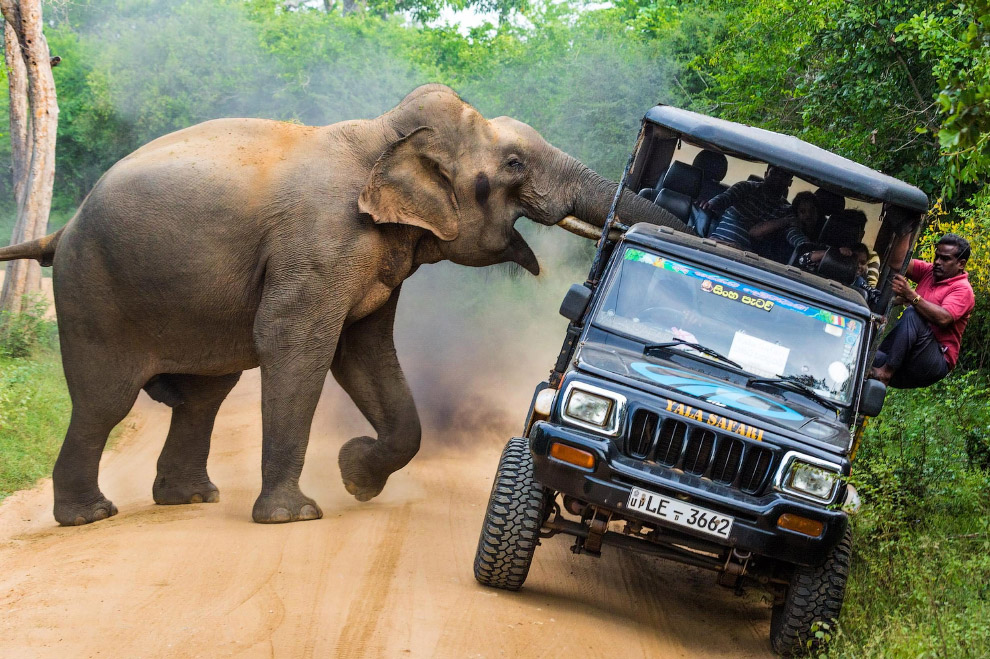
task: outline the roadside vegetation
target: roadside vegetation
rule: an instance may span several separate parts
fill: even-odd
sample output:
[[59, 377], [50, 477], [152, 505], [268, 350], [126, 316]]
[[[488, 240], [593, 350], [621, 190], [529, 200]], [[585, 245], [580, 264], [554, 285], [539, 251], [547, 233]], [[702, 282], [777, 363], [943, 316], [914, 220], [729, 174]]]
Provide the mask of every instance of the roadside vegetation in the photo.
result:
[[[882, 417], [871, 421], [862, 440], [854, 475], [865, 506], [855, 521], [853, 573], [840, 625], [832, 631], [831, 656], [990, 656], [990, 187], [990, 4], [985, 0], [616, 0], [606, 7], [569, 0], [368, 0], [364, 2], [284, 2], [280, 0], [81, 0], [47, 6], [51, 52], [64, 58], [55, 72], [60, 108], [53, 228], [61, 225], [108, 166], [148, 140], [196, 122], [222, 116], [259, 116], [316, 124], [378, 115], [420, 82], [449, 83], [486, 115], [509, 114], [532, 124], [549, 140], [612, 179], [620, 176], [642, 113], [658, 101], [789, 133], [916, 184], [928, 193], [934, 205], [918, 256], [929, 257], [936, 238], [949, 230], [965, 235], [975, 247], [968, 269], [978, 297], [957, 370], [937, 387], [911, 392], [892, 391]], [[55, 352], [42, 323], [29, 350], [0, 347], [0, 497], [48, 472], [69, 411]], [[493, 12], [491, 22], [466, 31], [434, 22], [443, 6]], [[12, 212], [0, 206], [0, 236], [9, 235]], [[8, 176], [0, 179], [0, 199], [12, 198]], [[0, 137], [0, 162], [9, 162], [9, 141]], [[574, 249], [573, 260], [586, 261], [588, 246]], [[0, 126], [5, 125], [6, 96], [0, 95]]]
[[36, 298], [26, 311], [11, 317], [4, 313], [0, 319], [0, 499], [19, 489], [31, 486], [38, 479], [49, 475], [67, 426], [71, 407], [57, 348], [57, 338], [54, 322], [44, 319], [47, 301]]

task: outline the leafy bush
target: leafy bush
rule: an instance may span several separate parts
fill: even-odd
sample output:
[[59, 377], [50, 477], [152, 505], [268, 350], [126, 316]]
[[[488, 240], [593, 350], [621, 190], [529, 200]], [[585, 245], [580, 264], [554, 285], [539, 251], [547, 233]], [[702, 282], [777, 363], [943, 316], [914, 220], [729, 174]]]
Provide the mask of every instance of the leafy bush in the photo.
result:
[[990, 392], [990, 378], [972, 371], [954, 374], [928, 390], [892, 391], [883, 414], [868, 427], [853, 469], [854, 482], [865, 504], [859, 515], [854, 517], [854, 557], [844, 610], [830, 655], [871, 657], [990, 656], [990, 516], [987, 475], [970, 459], [973, 429], [986, 429], [990, 420], [986, 402]]
[[12, 314], [6, 311], [0, 311], [0, 357], [21, 358], [30, 356], [33, 350], [40, 345], [52, 345], [55, 335], [55, 323], [45, 318], [49, 303], [43, 296], [28, 296], [25, 311]]
[[33, 359], [17, 359], [0, 356], [0, 499], [14, 491], [29, 486], [39, 478], [49, 475], [67, 426], [71, 406], [57, 351], [45, 346], [33, 353]]

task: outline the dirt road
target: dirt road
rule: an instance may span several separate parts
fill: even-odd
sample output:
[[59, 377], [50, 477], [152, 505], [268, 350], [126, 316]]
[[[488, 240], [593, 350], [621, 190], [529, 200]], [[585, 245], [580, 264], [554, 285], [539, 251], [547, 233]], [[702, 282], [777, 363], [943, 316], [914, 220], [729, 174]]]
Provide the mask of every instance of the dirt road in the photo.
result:
[[339, 480], [335, 452], [363, 423], [349, 402], [330, 384], [317, 414], [302, 488], [321, 503], [326, 516], [319, 521], [273, 526], [253, 525], [249, 512], [260, 485], [260, 423], [258, 374], [249, 371], [220, 411], [209, 469], [222, 494], [220, 503], [170, 507], [154, 506], [150, 494], [156, 458], [167, 429], [168, 409], [141, 396], [123, 442], [103, 460], [101, 485], [122, 511], [110, 520], [79, 528], [58, 528], [51, 519], [51, 482], [0, 503], [0, 655], [4, 657], [352, 657], [527, 657], [550, 656], [750, 657], [767, 655], [768, 610], [755, 593], [739, 598], [713, 584], [712, 575], [635, 555], [573, 556], [563, 536], [544, 541], [524, 590], [514, 594], [482, 588], [472, 578], [472, 563], [483, 510], [502, 441], [500, 427], [440, 448], [427, 437], [422, 454], [406, 469], [393, 476], [381, 497], [362, 505], [346, 494]]

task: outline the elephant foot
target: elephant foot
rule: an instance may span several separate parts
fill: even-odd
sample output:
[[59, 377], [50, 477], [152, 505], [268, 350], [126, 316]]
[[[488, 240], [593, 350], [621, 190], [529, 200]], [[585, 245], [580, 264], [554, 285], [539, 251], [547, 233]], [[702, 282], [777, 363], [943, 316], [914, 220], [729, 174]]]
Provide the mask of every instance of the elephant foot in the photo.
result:
[[269, 494], [262, 493], [255, 502], [252, 513], [253, 520], [258, 523], [281, 523], [319, 519], [323, 516], [322, 511], [315, 501], [304, 495], [297, 489], [293, 491], [279, 491]]
[[351, 439], [341, 447], [338, 458], [339, 466], [343, 483], [347, 491], [359, 501], [365, 502], [370, 500], [381, 493], [391, 472], [381, 474], [381, 468], [376, 464], [381, 461], [376, 456], [376, 440], [370, 437], [364, 436]]
[[198, 503], [215, 503], [219, 501], [219, 489], [207, 479], [196, 482], [181, 483], [171, 482], [165, 479], [157, 478], [153, 487], [153, 498], [156, 504], [163, 505], [174, 505]]
[[83, 503], [56, 501], [53, 512], [56, 520], [61, 526], [78, 526], [102, 520], [117, 514], [118, 510], [114, 504], [100, 494], [93, 502]]

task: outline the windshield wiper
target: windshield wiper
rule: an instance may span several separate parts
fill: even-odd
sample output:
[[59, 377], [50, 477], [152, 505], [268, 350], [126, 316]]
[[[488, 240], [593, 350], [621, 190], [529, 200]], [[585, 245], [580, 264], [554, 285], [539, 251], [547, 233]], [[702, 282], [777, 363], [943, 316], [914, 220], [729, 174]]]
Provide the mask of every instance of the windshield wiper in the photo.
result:
[[668, 349], [675, 347], [682, 346], [691, 348], [701, 353], [720, 360], [738, 369], [743, 370], [740, 365], [713, 349], [698, 343], [675, 338], [674, 340], [667, 342], [652, 344], [645, 346], [643, 352], [644, 355], [653, 355], [656, 351]]
[[769, 378], [751, 378], [747, 380], [747, 385], [760, 384], [772, 384], [804, 395], [814, 400], [823, 406], [837, 413], [840, 408], [835, 403], [820, 395], [804, 382], [802, 376], [788, 375], [780, 375], [780, 376]]

